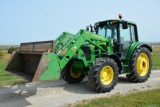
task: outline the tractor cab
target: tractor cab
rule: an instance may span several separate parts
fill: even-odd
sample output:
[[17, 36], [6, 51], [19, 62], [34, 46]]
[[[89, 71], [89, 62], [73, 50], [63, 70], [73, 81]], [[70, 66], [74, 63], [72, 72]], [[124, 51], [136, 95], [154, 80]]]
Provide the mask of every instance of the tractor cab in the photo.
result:
[[123, 61], [126, 57], [127, 53], [130, 46], [133, 42], [138, 42], [138, 38], [137, 27], [135, 23], [133, 22], [122, 20], [121, 21], [122, 16], [120, 14], [119, 17], [121, 19], [115, 19], [102, 21], [95, 23], [94, 27], [92, 29], [94, 28], [94, 32], [99, 35], [111, 40], [113, 44], [113, 46], [114, 50], [113, 48], [114, 53], [118, 55]]

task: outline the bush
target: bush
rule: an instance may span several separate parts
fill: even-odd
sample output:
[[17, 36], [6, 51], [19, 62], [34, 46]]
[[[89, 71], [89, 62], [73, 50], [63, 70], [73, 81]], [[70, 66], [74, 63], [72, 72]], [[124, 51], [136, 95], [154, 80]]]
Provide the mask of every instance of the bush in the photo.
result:
[[16, 51], [20, 48], [18, 47], [11, 47], [8, 49], [8, 53], [13, 53], [11, 52]]

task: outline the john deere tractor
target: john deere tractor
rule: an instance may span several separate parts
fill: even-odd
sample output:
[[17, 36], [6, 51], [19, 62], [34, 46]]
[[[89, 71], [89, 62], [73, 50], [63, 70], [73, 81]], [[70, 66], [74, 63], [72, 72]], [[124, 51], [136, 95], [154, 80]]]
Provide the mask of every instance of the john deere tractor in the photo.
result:
[[118, 80], [118, 76], [125, 73], [129, 80], [136, 82], [145, 82], [149, 78], [151, 71], [152, 64], [151, 55], [152, 50], [150, 46], [144, 43], [139, 42], [138, 35], [137, 27], [134, 22], [122, 20], [121, 14], [119, 17], [121, 19], [114, 19], [102, 21], [95, 23], [94, 26], [88, 26], [86, 30], [81, 30], [75, 35], [67, 32], [63, 32], [55, 41], [45, 41], [39, 42], [21, 43], [20, 50], [13, 53], [7, 65], [6, 70], [10, 72], [20, 76], [31, 81], [47, 81], [56, 80], [61, 77], [67, 82], [71, 84], [80, 83], [87, 75], [90, 82], [94, 88], [98, 92], [108, 92], [113, 89], [116, 84]]

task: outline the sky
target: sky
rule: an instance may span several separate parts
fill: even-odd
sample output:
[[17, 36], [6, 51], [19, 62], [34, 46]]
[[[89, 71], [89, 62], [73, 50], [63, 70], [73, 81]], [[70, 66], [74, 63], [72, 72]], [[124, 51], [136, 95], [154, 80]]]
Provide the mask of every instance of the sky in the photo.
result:
[[86, 29], [86, 26], [93, 24], [99, 21], [110, 19], [118, 19], [118, 14], [122, 14], [123, 20], [127, 20], [131, 21], [136, 22], [137, 26], [138, 26], [139, 40], [145, 42], [160, 42], [160, 34], [159, 30], [160, 26], [160, 0], [0, 0], [0, 45], [19, 45], [20, 43], [27, 42], [41, 41], [54, 40], [63, 32], [69, 32], [75, 34], [81, 29]]

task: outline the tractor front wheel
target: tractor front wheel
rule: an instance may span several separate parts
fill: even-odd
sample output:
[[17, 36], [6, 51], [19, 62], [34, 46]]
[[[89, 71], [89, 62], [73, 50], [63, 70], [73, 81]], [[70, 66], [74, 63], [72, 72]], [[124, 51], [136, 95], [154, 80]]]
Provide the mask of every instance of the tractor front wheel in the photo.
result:
[[97, 92], [108, 92], [113, 89], [116, 84], [118, 80], [118, 68], [116, 63], [113, 59], [107, 58], [108, 59], [102, 58], [98, 58], [93, 64], [90, 68], [90, 71], [88, 73], [88, 77], [91, 83]]
[[145, 47], [141, 47], [136, 50], [135, 51], [132, 57], [131, 62], [131, 67], [130, 71], [131, 71], [128, 77], [129, 77], [130, 80], [136, 82], [145, 82], [149, 77], [151, 73], [152, 62], [151, 57], [150, 51], [146, 48]]
[[69, 62], [66, 66], [61, 72], [61, 76], [64, 80], [70, 84], [80, 83], [84, 78], [86, 76], [81, 72], [79, 71], [78, 73], [74, 67], [73, 62]]

